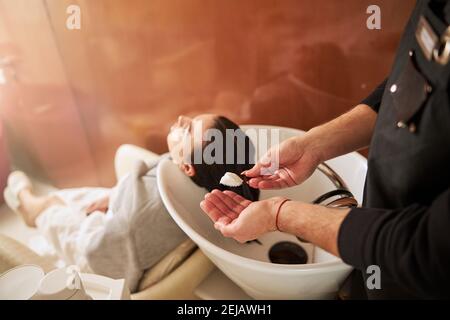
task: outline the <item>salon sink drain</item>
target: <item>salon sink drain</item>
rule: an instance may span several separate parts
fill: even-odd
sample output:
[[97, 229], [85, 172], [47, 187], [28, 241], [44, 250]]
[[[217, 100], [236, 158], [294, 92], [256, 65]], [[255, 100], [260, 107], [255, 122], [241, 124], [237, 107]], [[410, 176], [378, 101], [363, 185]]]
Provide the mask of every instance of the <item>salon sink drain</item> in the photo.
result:
[[287, 241], [283, 241], [275, 244], [271, 247], [268, 253], [269, 259], [272, 263], [281, 264], [307, 264], [308, 256], [305, 250], [299, 245], [295, 243]]

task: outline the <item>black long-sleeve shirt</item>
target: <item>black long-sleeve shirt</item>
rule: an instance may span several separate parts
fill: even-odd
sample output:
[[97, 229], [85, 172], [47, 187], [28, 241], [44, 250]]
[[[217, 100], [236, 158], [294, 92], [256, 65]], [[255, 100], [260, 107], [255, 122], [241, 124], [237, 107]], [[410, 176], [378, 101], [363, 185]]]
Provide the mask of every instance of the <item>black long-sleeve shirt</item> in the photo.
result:
[[365, 273], [368, 266], [379, 265], [381, 272], [381, 290], [366, 290], [369, 298], [450, 298], [450, 110], [449, 85], [450, 63], [444, 66], [426, 58], [415, 36], [420, 17], [424, 16], [437, 34], [441, 36], [450, 23], [450, 1], [425, 0], [418, 2], [404, 33], [390, 76], [363, 102], [373, 108], [378, 114], [369, 156], [363, 207], [352, 209], [341, 225], [338, 240], [339, 251], [344, 261]]

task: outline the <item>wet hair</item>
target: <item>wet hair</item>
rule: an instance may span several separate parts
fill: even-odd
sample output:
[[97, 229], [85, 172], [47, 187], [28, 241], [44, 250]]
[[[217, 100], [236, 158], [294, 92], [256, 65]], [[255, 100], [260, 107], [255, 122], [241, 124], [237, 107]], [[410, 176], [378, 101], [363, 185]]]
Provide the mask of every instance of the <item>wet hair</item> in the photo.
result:
[[[219, 130], [223, 138], [223, 157], [219, 163], [207, 164], [203, 158], [203, 151], [208, 145], [214, 141], [214, 136], [211, 141], [207, 141], [202, 144], [201, 163], [195, 163], [194, 158], [194, 151], [191, 155], [191, 162], [195, 170], [195, 175], [191, 177], [194, 183], [210, 191], [214, 189], [223, 190], [230, 190], [240, 195], [249, 200], [254, 201], [258, 200], [259, 196], [259, 189], [252, 188], [245, 183], [238, 187], [228, 187], [220, 184], [219, 182], [222, 176], [227, 172], [231, 172], [239, 175], [240, 173], [253, 167], [255, 152], [254, 146], [247, 135], [239, 128], [239, 126], [227, 118], [219, 115], [214, 121], [214, 125], [210, 128]], [[234, 149], [232, 163], [227, 163], [227, 152], [231, 152], [230, 148], [227, 150], [227, 139], [231, 139], [231, 136], [233, 136], [232, 148]], [[237, 154], [245, 149], [245, 155]], [[238, 159], [243, 163], [238, 163]]]

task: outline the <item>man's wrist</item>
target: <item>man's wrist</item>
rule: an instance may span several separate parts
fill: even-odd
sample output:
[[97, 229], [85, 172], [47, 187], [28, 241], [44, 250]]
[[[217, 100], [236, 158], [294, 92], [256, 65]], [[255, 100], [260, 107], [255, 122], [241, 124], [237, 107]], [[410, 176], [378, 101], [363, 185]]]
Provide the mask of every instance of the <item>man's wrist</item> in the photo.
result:
[[282, 198], [280, 202], [278, 202], [277, 210], [276, 215], [276, 227], [278, 231], [283, 232], [289, 233], [292, 231], [289, 227], [290, 225], [289, 221], [290, 219], [289, 217], [291, 213], [292, 206], [296, 204], [296, 202], [292, 201], [285, 201], [290, 199]]
[[275, 197], [270, 199], [270, 218], [271, 224], [270, 222], [271, 227], [269, 231], [280, 231], [278, 227], [279, 216], [281, 207], [288, 199], [284, 197]]
[[320, 131], [319, 127], [314, 127], [307, 132], [301, 139], [303, 140], [304, 148], [304, 152], [308, 154], [317, 164], [317, 165], [327, 160], [324, 152], [324, 148], [322, 143], [320, 142], [324, 140], [320, 138]]
[[278, 216], [278, 230], [282, 232], [294, 234], [301, 237], [298, 233], [302, 230], [302, 221], [301, 217], [303, 213], [307, 211], [316, 206], [298, 201], [288, 201], [280, 207], [280, 210]]

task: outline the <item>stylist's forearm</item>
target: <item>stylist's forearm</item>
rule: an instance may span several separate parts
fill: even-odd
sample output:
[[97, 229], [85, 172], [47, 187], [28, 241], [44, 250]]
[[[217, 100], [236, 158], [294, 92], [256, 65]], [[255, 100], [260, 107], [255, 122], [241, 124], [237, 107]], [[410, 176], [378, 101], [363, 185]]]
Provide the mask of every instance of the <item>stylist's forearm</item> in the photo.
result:
[[307, 132], [306, 137], [309, 142], [309, 146], [313, 152], [317, 153], [321, 161], [324, 161], [369, 146], [376, 120], [377, 115], [368, 105], [359, 105], [348, 112], [331, 121], [317, 127], [313, 128]]
[[338, 244], [338, 233], [341, 224], [351, 209], [345, 209], [327, 208], [322, 206], [293, 201], [288, 201], [281, 208], [278, 218], [278, 227], [280, 231], [290, 233], [308, 241], [339, 257]]

